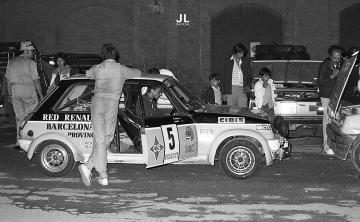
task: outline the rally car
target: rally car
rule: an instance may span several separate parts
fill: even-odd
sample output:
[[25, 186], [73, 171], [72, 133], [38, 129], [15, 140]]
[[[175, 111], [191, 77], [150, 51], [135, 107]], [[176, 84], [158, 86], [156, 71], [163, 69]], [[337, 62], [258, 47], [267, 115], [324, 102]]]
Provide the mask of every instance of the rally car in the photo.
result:
[[[277, 89], [276, 106], [274, 107], [275, 115], [281, 116], [288, 121], [290, 130], [295, 130], [300, 127], [308, 127], [313, 128], [315, 134], [321, 135], [321, 127], [323, 110], [318, 92], [318, 88], [316, 83], [316, 79], [319, 68], [322, 61], [314, 60], [252, 60], [253, 74], [257, 82], [259, 70], [264, 67], [270, 68], [272, 72], [271, 77], [274, 81]], [[250, 107], [254, 105], [254, 97], [250, 103]]]
[[[124, 163], [145, 164], [149, 168], [175, 162], [186, 163], [197, 163], [214, 165], [216, 157], [220, 160], [220, 166], [230, 176], [236, 178], [246, 178], [257, 174], [261, 168], [264, 160], [267, 166], [271, 165], [275, 159], [282, 159], [290, 155], [290, 147], [288, 141], [282, 136], [287, 130], [283, 130], [281, 119], [277, 121], [278, 129], [272, 126], [268, 116], [263, 111], [252, 111], [246, 108], [239, 109], [234, 107], [203, 105], [201, 101], [191, 94], [176, 80], [172, 77], [161, 75], [151, 75], [145, 74], [138, 78], [126, 80], [124, 85], [119, 107], [118, 122], [114, 138], [108, 150], [108, 163]], [[51, 91], [34, 111], [25, 118], [19, 129], [21, 148], [27, 152], [27, 157], [36, 161], [43, 172], [50, 176], [60, 176], [64, 175], [73, 169], [77, 161], [83, 162], [87, 160], [91, 152], [93, 144], [93, 136], [90, 109], [91, 101], [93, 94], [94, 81], [83, 76], [73, 76], [60, 82], [58, 86]], [[158, 106], [162, 116], [150, 118], [145, 116], [143, 99], [143, 95], [150, 86], [158, 86], [163, 90]]]
[[358, 53], [357, 51], [350, 59], [346, 59], [342, 66], [335, 86], [330, 99], [328, 113], [331, 120], [326, 129], [328, 138], [327, 139], [328, 144], [334, 152], [335, 156], [345, 161], [349, 156], [355, 168], [360, 172], [360, 100], [350, 103], [344, 100], [344, 92], [351, 74], [355, 75], [359, 75], [359, 63], [356, 64]]

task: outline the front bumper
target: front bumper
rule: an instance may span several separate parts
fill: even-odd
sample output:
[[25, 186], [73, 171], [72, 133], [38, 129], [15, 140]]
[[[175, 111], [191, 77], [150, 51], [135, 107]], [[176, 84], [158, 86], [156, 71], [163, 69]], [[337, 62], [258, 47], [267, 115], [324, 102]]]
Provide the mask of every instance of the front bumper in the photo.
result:
[[272, 159], [276, 159], [281, 160], [291, 156], [291, 145], [287, 139], [281, 137], [280, 138], [272, 140], [269, 140], [268, 142]]

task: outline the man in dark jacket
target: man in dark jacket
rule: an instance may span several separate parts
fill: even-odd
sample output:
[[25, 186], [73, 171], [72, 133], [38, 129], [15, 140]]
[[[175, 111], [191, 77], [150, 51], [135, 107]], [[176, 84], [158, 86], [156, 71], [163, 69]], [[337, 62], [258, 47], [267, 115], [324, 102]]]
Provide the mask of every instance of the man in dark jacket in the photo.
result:
[[321, 64], [319, 70], [317, 81], [318, 81], [319, 90], [319, 94], [321, 101], [323, 109], [323, 148], [326, 153], [330, 155], [334, 154], [331, 148], [328, 146], [327, 141], [326, 127], [329, 121], [327, 110], [330, 101], [330, 97], [336, 82], [337, 77], [339, 73], [342, 62], [342, 56], [343, 50], [340, 46], [331, 46], [328, 50], [329, 57], [324, 60]]
[[241, 107], [247, 107], [248, 97], [247, 99], [246, 93], [249, 89], [251, 85], [252, 77], [250, 59], [246, 56], [248, 51], [244, 45], [238, 42], [232, 49], [232, 54], [231, 59], [227, 58], [228, 61], [226, 61], [223, 70], [224, 72], [222, 84], [223, 94], [228, 94], [227, 103], [229, 105]]
[[219, 75], [216, 73], [214, 73], [209, 76], [209, 78], [210, 86], [206, 88], [205, 92], [201, 96], [205, 104], [214, 104], [221, 105], [222, 103], [222, 94], [219, 86], [220, 80]]

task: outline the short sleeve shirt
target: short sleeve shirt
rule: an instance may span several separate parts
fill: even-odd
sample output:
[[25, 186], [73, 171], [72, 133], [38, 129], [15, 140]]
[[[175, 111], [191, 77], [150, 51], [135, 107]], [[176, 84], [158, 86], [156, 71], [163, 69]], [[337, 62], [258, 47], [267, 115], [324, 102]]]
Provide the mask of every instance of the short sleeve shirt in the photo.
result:
[[36, 63], [32, 60], [31, 59], [21, 55], [19, 56], [14, 58], [8, 63], [6, 73], [6, 77], [9, 83], [12, 84], [16, 83], [21, 84], [25, 84], [32, 85], [34, 80], [39, 79], [39, 75], [38, 75]]

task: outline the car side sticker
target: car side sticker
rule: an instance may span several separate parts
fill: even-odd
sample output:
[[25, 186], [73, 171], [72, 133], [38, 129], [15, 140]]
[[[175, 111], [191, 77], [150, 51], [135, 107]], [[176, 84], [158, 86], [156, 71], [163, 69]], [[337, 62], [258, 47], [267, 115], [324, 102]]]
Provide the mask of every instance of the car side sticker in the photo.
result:
[[164, 146], [158, 142], [158, 140], [156, 136], [155, 135], [155, 139], [154, 143], [150, 149], [150, 151], [152, 151], [154, 153], [156, 160], [158, 159], [159, 155], [164, 148]]
[[167, 125], [164, 125], [160, 127], [145, 128], [145, 133], [147, 148], [147, 168], [162, 165], [197, 156], [198, 152], [198, 138], [196, 133], [196, 129], [194, 124], [188, 124], [182, 125], [171, 124]]
[[256, 128], [256, 130], [272, 130], [271, 125], [257, 125]]
[[72, 121], [83, 122], [87, 122], [91, 121], [91, 115], [89, 114], [42, 114], [42, 120], [45, 121]]
[[173, 162], [179, 160], [179, 150], [180, 152], [179, 145], [179, 140], [177, 128], [175, 124], [171, 124], [169, 125], [165, 125], [161, 126], [163, 137], [164, 138], [165, 152], [164, 164]]
[[218, 117], [218, 123], [223, 124], [239, 124], [237, 123], [244, 124], [245, 122], [245, 118], [243, 117]]

